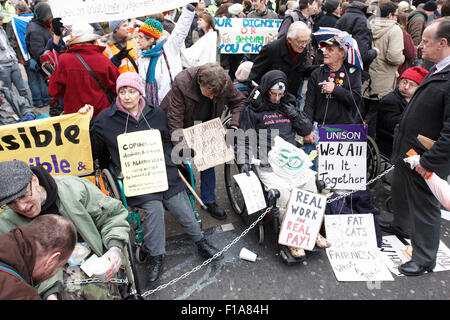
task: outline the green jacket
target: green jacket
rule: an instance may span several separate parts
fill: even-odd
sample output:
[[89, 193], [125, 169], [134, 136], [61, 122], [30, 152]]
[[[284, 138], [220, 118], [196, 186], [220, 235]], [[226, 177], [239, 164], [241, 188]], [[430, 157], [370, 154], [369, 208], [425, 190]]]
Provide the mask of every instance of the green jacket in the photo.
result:
[[[104, 194], [92, 183], [86, 179], [72, 176], [58, 176], [54, 178], [58, 188], [58, 197], [56, 204], [61, 215], [71, 221], [75, 226], [77, 231], [95, 253], [98, 256], [103, 255], [106, 250], [113, 246], [122, 248], [128, 243], [130, 226], [127, 220], [128, 212], [119, 200], [109, 197]], [[0, 213], [0, 234], [6, 233], [15, 227], [28, 224], [31, 220], [13, 211], [7, 206], [4, 211]], [[44, 299], [52, 293], [61, 292], [63, 285], [63, 273], [61, 269], [56, 275], [37, 286], [38, 291]]]

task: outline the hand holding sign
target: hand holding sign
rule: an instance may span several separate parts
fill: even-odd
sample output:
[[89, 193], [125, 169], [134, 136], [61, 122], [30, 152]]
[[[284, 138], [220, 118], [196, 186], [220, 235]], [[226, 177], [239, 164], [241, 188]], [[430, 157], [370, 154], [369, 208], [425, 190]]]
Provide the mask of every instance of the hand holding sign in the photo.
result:
[[318, 84], [322, 86], [322, 89], [323, 93], [328, 94], [329, 94], [333, 93], [335, 86], [335, 84], [332, 78], [330, 77], [328, 77], [328, 81], [324, 81], [319, 83]]
[[90, 119], [92, 119], [94, 111], [94, 107], [92, 105], [86, 104], [85, 105], [85, 106], [79, 109], [78, 112], [78, 113], [83, 114], [89, 113], [90, 117]]

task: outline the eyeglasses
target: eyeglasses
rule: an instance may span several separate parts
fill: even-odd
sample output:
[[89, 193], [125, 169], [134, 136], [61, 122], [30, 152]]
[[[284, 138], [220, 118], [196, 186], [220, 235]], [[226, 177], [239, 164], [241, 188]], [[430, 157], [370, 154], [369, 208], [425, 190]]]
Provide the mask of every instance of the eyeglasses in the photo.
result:
[[310, 41], [310, 39], [306, 40], [300, 40], [297, 39], [293, 40], [296, 44], [301, 45], [303, 46], [308, 44]]
[[276, 93], [269, 91], [268, 93], [270, 97], [280, 97], [280, 98], [284, 96], [285, 95], [284, 91], [283, 93]]
[[32, 183], [29, 183], [30, 188], [29, 188], [30, 190], [26, 192], [21, 196], [15, 199], [9, 203], [8, 204], [9, 206], [14, 205], [16, 205], [20, 203], [25, 203], [29, 202], [32, 198]]
[[407, 79], [401, 79], [399, 83], [399, 84], [404, 86], [408, 85], [410, 87], [414, 88], [418, 87], [418, 84], [415, 82], [411, 80]]

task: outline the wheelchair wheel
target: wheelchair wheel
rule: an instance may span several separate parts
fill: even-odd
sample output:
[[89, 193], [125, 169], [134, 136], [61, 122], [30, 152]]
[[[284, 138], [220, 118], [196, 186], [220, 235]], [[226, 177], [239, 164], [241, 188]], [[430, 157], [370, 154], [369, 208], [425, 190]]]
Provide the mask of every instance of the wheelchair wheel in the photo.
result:
[[144, 263], [148, 256], [148, 253], [146, 249], [142, 247], [144, 246], [142, 245], [137, 245], [136, 248], [135, 255], [137, 262], [142, 263]]
[[121, 200], [121, 194], [118, 189], [116, 182], [108, 169], [102, 169], [101, 174], [102, 178], [105, 189], [110, 193], [110, 196], [116, 199]]
[[[367, 175], [368, 182], [376, 177], [377, 177], [380, 172], [381, 160], [380, 153], [377, 145], [373, 139], [369, 136], [368, 135], [367, 140]], [[374, 181], [370, 186], [370, 187], [374, 187], [378, 181]]]
[[260, 244], [260, 245], [264, 243], [265, 233], [265, 229], [264, 224], [260, 223], [259, 223], [257, 232], [258, 234], [258, 244]]

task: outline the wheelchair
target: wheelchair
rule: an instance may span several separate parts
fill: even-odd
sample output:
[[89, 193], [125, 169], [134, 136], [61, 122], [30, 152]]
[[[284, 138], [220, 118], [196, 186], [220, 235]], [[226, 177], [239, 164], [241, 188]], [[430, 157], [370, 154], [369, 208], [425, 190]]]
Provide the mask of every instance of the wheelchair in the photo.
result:
[[[276, 246], [276, 255], [280, 257], [285, 264], [292, 265], [303, 262], [307, 257], [296, 258], [292, 256], [289, 249], [286, 246], [278, 244], [280, 224], [279, 209], [275, 204], [280, 195], [279, 189], [270, 189], [266, 191], [262, 182], [260, 181], [261, 186], [266, 200], [267, 208], [271, 207], [271, 209], [262, 220], [258, 222], [256, 229], [256, 234], [258, 242], [261, 246], [265, 241], [267, 228], [273, 228], [273, 235]], [[226, 192], [232, 208], [236, 215], [240, 216], [246, 225], [249, 225], [256, 221], [258, 218], [266, 209], [256, 212], [249, 216], [245, 206], [245, 201], [238, 185], [233, 178], [233, 176], [240, 173], [239, 166], [236, 160], [231, 161], [224, 164], [224, 176]], [[231, 116], [227, 116], [223, 122], [224, 129], [230, 129]], [[315, 253], [323, 251], [323, 248], [316, 247], [307, 253]], [[323, 189], [323, 184], [316, 182], [319, 192]], [[254, 165], [252, 165], [252, 171], [258, 176]], [[325, 231], [322, 226], [321, 232]], [[236, 148], [236, 142], [233, 147]]]
[[[124, 190], [123, 177], [121, 171], [110, 163], [104, 168], [98, 170], [99, 172], [96, 176], [96, 184], [103, 192], [121, 201], [129, 214], [127, 218], [132, 230], [128, 244], [127, 257], [131, 266], [130, 270], [127, 270], [127, 276], [133, 279], [137, 279], [136, 271], [137, 263], [144, 263], [148, 257], [148, 252], [144, 245], [144, 232], [143, 221], [140, 210], [137, 208], [130, 207], [127, 202]], [[178, 165], [179, 172], [180, 176], [185, 182], [190, 184], [190, 188], [186, 189], [193, 213], [201, 229], [202, 225], [199, 213], [195, 210], [194, 205], [196, 199], [193, 193], [195, 190], [195, 179], [192, 167], [189, 161], [184, 161], [182, 165]], [[141, 290], [140, 285], [136, 281], [133, 288], [140, 296]]]

